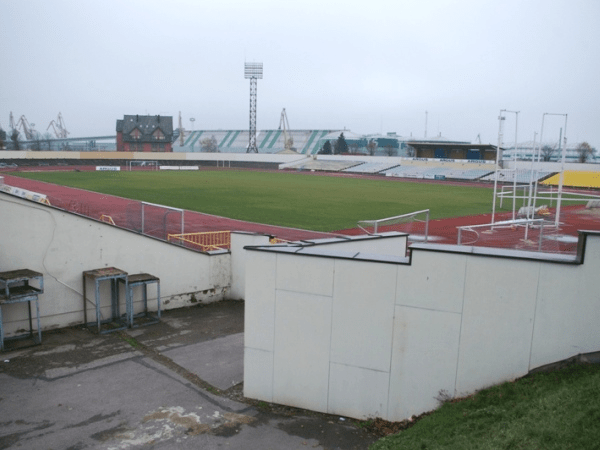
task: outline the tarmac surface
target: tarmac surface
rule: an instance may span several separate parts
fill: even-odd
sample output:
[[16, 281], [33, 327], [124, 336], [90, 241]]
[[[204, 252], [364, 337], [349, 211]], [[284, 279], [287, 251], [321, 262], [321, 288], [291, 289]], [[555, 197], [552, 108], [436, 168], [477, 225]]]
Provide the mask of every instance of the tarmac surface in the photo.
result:
[[85, 449], [339, 449], [365, 449], [378, 438], [359, 428], [354, 420], [246, 399], [242, 395], [244, 303], [235, 301], [225, 301], [212, 304], [165, 311], [160, 323], [130, 330], [99, 335], [79, 326], [43, 332], [41, 345], [19, 349], [19, 342], [13, 342], [14, 349], [0, 353], [0, 449], [80, 450]]

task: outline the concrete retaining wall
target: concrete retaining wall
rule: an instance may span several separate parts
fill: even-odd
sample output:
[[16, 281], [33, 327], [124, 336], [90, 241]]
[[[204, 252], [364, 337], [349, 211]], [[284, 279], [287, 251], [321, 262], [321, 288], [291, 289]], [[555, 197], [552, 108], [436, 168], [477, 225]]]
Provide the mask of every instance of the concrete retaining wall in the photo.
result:
[[[202, 254], [80, 216], [0, 192], [0, 223], [2, 227], [0, 234], [0, 270], [4, 271], [27, 268], [44, 274], [45, 293], [39, 296], [43, 330], [83, 323], [82, 271], [114, 266], [131, 274], [146, 272], [159, 277], [161, 281], [161, 294], [163, 307], [167, 309], [220, 300], [226, 297], [231, 283], [231, 263], [229, 251]], [[27, 328], [26, 309], [11, 305], [3, 309], [5, 331], [8, 337], [17, 330]], [[105, 300], [102, 312], [105, 317], [110, 317], [108, 286], [104, 286], [101, 292]], [[149, 287], [150, 305], [155, 307], [156, 290]], [[88, 303], [88, 318], [93, 316], [93, 305]], [[88, 298], [93, 295], [93, 288], [88, 287]]]
[[579, 354], [600, 350], [600, 293], [595, 287], [595, 277], [600, 269], [600, 233], [583, 234], [578, 257], [545, 256], [525, 252], [427, 244], [415, 244], [410, 262], [397, 257], [348, 257], [338, 251], [309, 249], [292, 252], [264, 247], [247, 248], [244, 393], [247, 397], [357, 418], [380, 417], [389, 420], [400, 420], [436, 408], [439, 393], [461, 396], [491, 385], [525, 375], [532, 369]]

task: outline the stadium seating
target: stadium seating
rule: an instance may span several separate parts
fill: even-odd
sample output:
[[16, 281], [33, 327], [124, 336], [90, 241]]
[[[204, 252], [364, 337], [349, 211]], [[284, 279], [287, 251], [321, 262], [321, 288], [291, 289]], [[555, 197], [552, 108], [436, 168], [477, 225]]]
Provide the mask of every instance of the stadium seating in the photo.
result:
[[[521, 184], [525, 184], [530, 182], [530, 180], [535, 182], [541, 180], [545, 178], [553, 172], [533, 172], [533, 178], [531, 178], [531, 170], [516, 170], [516, 182]], [[515, 171], [508, 169], [498, 170], [498, 182], [515, 182]], [[483, 181], [495, 181], [495, 172], [480, 179]]]
[[358, 161], [349, 161], [327, 160], [311, 160], [299, 162], [298, 164], [287, 166], [287, 169], [305, 170], [326, 171], [341, 171], [348, 168], [362, 164]]
[[343, 170], [344, 172], [355, 173], [373, 174], [383, 172], [394, 168], [399, 166], [398, 164], [382, 163], [363, 163]]
[[[229, 153], [245, 153], [247, 149], [249, 140], [249, 130], [198, 130], [186, 133], [183, 146], [179, 146], [179, 138], [173, 143], [174, 151], [200, 151], [200, 144], [203, 139], [214, 136], [217, 142], [220, 152]], [[320, 148], [320, 139], [324, 136], [331, 132], [329, 130], [290, 130], [289, 133], [293, 140], [293, 147], [298, 153], [307, 154], [316, 154]], [[259, 153], [276, 153], [282, 150], [285, 146], [283, 130], [258, 130], [256, 138], [256, 142]]]
[[[600, 172], [580, 171], [574, 171], [566, 170], [564, 173], [564, 177], [563, 184], [567, 186], [589, 188], [600, 188]], [[560, 174], [556, 174], [542, 182], [542, 184], [549, 185], [558, 185]]]

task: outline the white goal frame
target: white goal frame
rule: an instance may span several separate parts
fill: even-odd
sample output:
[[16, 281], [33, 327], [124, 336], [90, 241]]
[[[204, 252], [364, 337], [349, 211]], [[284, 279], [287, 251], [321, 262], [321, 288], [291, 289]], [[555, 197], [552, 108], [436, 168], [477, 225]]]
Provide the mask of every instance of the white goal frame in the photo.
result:
[[[379, 227], [389, 225], [411, 223], [408, 219], [421, 215], [425, 215], [425, 219], [416, 219], [412, 222], [425, 222], [424, 241], [427, 242], [428, 238], [428, 234], [429, 216], [430, 210], [426, 209], [397, 216], [373, 220], [362, 220], [357, 222], [357, 227], [369, 234], [378, 234]], [[372, 228], [372, 232], [367, 229], [367, 227]]]
[[149, 169], [153, 171], [157, 171], [159, 170], [159, 166], [158, 161], [146, 160], [128, 160], [127, 162], [127, 166], [126, 166], [128, 171], [132, 171], [132, 166], [139, 166], [143, 167], [146, 166], [151, 168]]

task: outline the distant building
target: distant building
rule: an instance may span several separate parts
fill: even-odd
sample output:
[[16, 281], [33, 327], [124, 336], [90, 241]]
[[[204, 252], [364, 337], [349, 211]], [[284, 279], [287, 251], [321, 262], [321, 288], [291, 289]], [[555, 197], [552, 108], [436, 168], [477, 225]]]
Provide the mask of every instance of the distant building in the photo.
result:
[[125, 115], [122, 120], [117, 120], [116, 126], [117, 138], [117, 151], [134, 152], [172, 152], [173, 130], [173, 116]]

